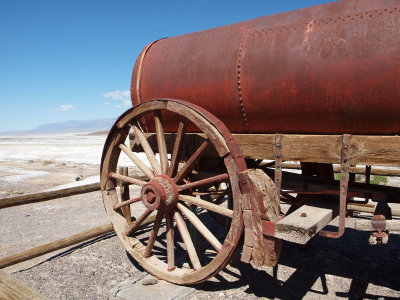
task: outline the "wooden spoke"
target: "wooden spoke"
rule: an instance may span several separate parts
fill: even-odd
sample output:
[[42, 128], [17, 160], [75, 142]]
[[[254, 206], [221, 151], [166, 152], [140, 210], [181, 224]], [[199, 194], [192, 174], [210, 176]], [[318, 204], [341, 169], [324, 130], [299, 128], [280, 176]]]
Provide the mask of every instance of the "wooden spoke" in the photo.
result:
[[179, 200], [191, 203], [192, 204], [199, 206], [203, 208], [231, 218], [233, 218], [233, 210], [228, 209], [209, 202], [196, 197], [185, 195], [179, 195]]
[[152, 149], [143, 133], [142, 132], [136, 125], [131, 125], [134, 130], [135, 134], [138, 138], [145, 153], [156, 175], [160, 175], [162, 173], [160, 165], [157, 160]]
[[172, 213], [168, 212], [166, 214], [166, 229], [167, 249], [167, 255], [168, 271], [173, 271], [175, 268], [175, 264], [174, 243], [174, 235], [173, 222]]
[[201, 265], [197, 254], [185, 222], [179, 212], [175, 212], [174, 217], [176, 223], [184, 243], [187, 249], [188, 254], [193, 266], [194, 270], [196, 270], [196, 271], [201, 269]]
[[122, 207], [135, 203], [141, 201], [141, 197], [136, 197], [138, 198], [129, 199], [131, 200], [124, 201], [118, 204], [113, 205], [113, 208], [115, 211], [121, 208]]
[[193, 212], [184, 205], [178, 202], [177, 206], [178, 208], [187, 218], [203, 236], [217, 251], [221, 251], [222, 245], [218, 240], [201, 221]]
[[136, 185], [143, 186], [148, 183], [147, 182], [137, 179], [136, 179], [132, 177], [121, 175], [114, 172], [110, 172], [109, 177], [121, 180], [125, 182], [127, 182]]
[[193, 169], [195, 164], [201, 157], [207, 148], [210, 144], [211, 143], [209, 139], [205, 140], [202, 144], [190, 158], [185, 165], [176, 176], [174, 179], [175, 182], [179, 182], [182, 181], [185, 176]]
[[164, 133], [164, 130], [162, 125], [161, 112], [159, 111], [155, 111], [154, 114], [155, 125], [157, 138], [158, 149], [160, 157], [161, 168], [162, 174], [166, 174], [168, 169], [168, 160], [166, 144]]
[[226, 195], [231, 195], [232, 193], [233, 192], [229, 189], [227, 189], [215, 199], [214, 204], [218, 204], [217, 205], [221, 203], [223, 199]]
[[136, 154], [131, 151], [126, 145], [122, 144], [120, 144], [119, 147], [135, 164], [146, 176], [150, 179], [154, 178], [154, 174], [152, 170], [143, 163], [142, 160], [139, 159]]
[[189, 189], [196, 188], [202, 186], [207, 186], [224, 181], [227, 181], [225, 180], [229, 179], [229, 175], [227, 173], [223, 173], [225, 174], [218, 175], [208, 178], [200, 180], [190, 183], [179, 186], [178, 187], [178, 191], [181, 191]]
[[171, 158], [171, 162], [167, 175], [171, 177], [173, 177], [176, 175], [178, 167], [182, 149], [184, 138], [186, 126], [184, 119], [180, 121], [175, 141]]
[[140, 225], [152, 212], [152, 210], [151, 209], [147, 209], [136, 221], [131, 224], [125, 232], [125, 235], [129, 236], [131, 234], [136, 230], [137, 230]]
[[162, 210], [158, 210], [157, 213], [155, 222], [149, 238], [148, 243], [145, 250], [144, 257], [150, 257], [159, 229], [164, 215], [164, 211]]

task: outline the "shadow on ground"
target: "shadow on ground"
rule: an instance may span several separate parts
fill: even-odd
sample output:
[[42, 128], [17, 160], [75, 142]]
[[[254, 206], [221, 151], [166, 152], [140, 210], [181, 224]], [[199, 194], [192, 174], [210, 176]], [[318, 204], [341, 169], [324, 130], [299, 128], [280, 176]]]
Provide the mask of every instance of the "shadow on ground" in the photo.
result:
[[[276, 268], [273, 276], [262, 270], [255, 269], [251, 265], [239, 262], [232, 266], [238, 269], [240, 275], [225, 269], [226, 274], [237, 277], [237, 281], [227, 280], [221, 275], [216, 276], [219, 282], [208, 281], [196, 289], [207, 291], [216, 291], [227, 290], [244, 286], [248, 286], [246, 293], [253, 294], [258, 297], [293, 299], [301, 299], [310, 291], [322, 297], [329, 293], [326, 281], [327, 274], [351, 279], [351, 285], [348, 293], [336, 292], [336, 296], [352, 299], [377, 299], [379, 295], [372, 295], [367, 293], [367, 288], [370, 283], [395, 290], [400, 290], [400, 279], [398, 275], [398, 269], [400, 265], [400, 235], [390, 235], [389, 244], [382, 246], [369, 246], [368, 241], [369, 233], [357, 231], [353, 229], [346, 229], [345, 235], [339, 239], [330, 239], [317, 236], [304, 246], [284, 241], [279, 265], [287, 266], [295, 269], [294, 273], [285, 281], [279, 280], [276, 276]], [[313, 286], [317, 280], [321, 281], [322, 290], [312, 290]]]

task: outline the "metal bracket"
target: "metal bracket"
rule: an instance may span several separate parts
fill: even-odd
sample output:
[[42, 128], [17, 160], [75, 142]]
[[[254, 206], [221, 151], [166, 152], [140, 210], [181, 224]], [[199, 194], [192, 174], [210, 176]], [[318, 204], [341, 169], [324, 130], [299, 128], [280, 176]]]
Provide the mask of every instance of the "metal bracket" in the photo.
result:
[[339, 227], [337, 232], [323, 230], [319, 232], [319, 235], [332, 238], [338, 238], [342, 236], [345, 230], [346, 207], [348, 186], [349, 178], [349, 165], [350, 155], [349, 151], [352, 134], [344, 134], [342, 137], [341, 162], [341, 166], [340, 189], [340, 197], [339, 220]]
[[276, 189], [278, 193], [279, 196], [281, 191], [282, 173], [282, 145], [282, 134], [276, 132], [275, 137], [274, 145], [275, 163], [275, 173], [274, 178]]

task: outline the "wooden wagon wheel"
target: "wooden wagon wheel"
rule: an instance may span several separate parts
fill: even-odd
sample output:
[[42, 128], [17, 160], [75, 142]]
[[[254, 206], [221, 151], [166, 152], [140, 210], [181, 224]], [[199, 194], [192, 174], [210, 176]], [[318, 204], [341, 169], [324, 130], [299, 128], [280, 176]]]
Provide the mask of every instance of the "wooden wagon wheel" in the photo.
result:
[[[240, 203], [241, 192], [238, 173], [246, 169], [246, 164], [236, 143], [223, 123], [210, 113], [192, 104], [180, 100], [170, 99], [156, 99], [138, 105], [128, 110], [116, 121], [107, 138], [103, 152], [101, 170], [101, 187], [106, 210], [117, 234], [125, 248], [140, 265], [157, 277], [178, 284], [193, 284], [201, 282], [214, 275], [229, 262], [240, 239], [243, 227]], [[200, 157], [212, 149], [224, 162], [226, 172], [191, 182], [186, 181]], [[217, 204], [200, 199], [200, 189], [220, 182], [229, 183], [233, 200], [233, 209], [229, 209], [221, 201]], [[184, 164], [179, 164], [180, 156], [183, 151], [186, 128], [202, 133], [206, 139]], [[200, 261], [188, 229], [187, 223], [194, 226], [204, 239], [202, 241], [214, 249], [204, 262]], [[142, 180], [117, 174], [119, 157], [125, 154], [148, 180]], [[116, 190], [117, 179], [128, 185], [140, 187], [140, 195], [122, 203]], [[145, 164], [125, 143], [128, 133], [133, 129], [151, 165]], [[141, 128], [141, 122], [145, 119], [148, 127], [156, 129], [159, 159], [157, 159]], [[164, 127], [162, 117], [178, 119], [175, 130], [176, 136], [172, 146], [167, 144], [164, 134], [164, 128], [171, 132], [171, 121]], [[232, 219], [228, 232], [207, 216], [209, 211]], [[155, 219], [150, 233], [145, 230], [137, 231], [142, 222], [151, 218]], [[133, 216], [131, 222], [128, 222], [120, 207], [129, 207]], [[190, 269], [186, 263], [182, 264], [182, 257], [189, 257]], [[193, 207], [198, 207], [198, 215], [193, 212]], [[167, 149], [173, 149], [170, 154]], [[154, 123], [150, 124], [152, 118]]]

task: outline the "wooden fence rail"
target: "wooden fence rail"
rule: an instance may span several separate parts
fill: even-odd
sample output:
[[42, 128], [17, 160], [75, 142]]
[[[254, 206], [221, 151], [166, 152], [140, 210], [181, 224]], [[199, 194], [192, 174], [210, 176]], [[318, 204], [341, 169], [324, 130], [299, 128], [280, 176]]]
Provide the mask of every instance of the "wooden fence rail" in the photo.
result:
[[[71, 236], [59, 239], [55, 241], [42, 245], [14, 254], [1, 258], [0, 259], [0, 269], [41, 256], [48, 253], [74, 245], [109, 233], [113, 232], [112, 224], [107, 224], [75, 234]], [[66, 197], [92, 192], [99, 191], [100, 189], [100, 183], [94, 183], [85, 185], [46, 192], [31, 194], [8, 197], [0, 199], [0, 209], [15, 206], [46, 201]], [[137, 229], [147, 226], [149, 224], [154, 222], [156, 216], [149, 216]]]
[[[38, 257], [51, 252], [71, 246], [109, 233], [113, 232], [112, 224], [106, 224], [65, 238], [64, 238], [42, 245], [5, 257], [0, 259], [0, 269], [9, 266], [25, 261]], [[154, 222], [156, 216], [149, 216], [140, 226], [138, 229], [148, 225], [149, 224]]]
[[15, 206], [46, 201], [75, 195], [92, 192], [100, 190], [100, 183], [95, 183], [91, 184], [83, 185], [75, 187], [62, 189], [53, 191], [22, 195], [15, 196], [2, 198], [0, 200], [0, 209]]

